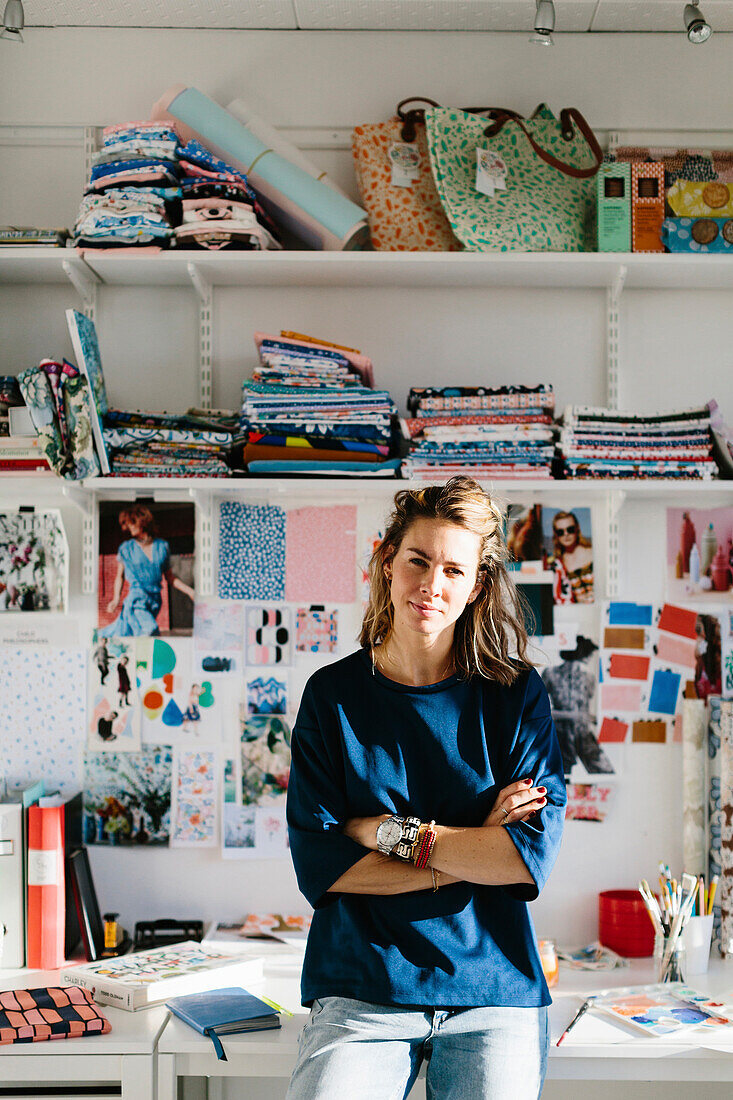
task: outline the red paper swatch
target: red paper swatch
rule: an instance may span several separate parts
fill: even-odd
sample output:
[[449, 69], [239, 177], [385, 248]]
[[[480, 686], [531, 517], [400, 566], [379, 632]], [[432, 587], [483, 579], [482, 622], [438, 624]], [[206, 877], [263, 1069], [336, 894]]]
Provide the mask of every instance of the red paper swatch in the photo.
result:
[[624, 742], [628, 732], [628, 724], [624, 722], [608, 717], [604, 717], [600, 729], [598, 739], [599, 742]]
[[696, 611], [665, 604], [663, 607], [658, 625], [658, 629], [668, 631], [673, 634], [681, 635], [690, 638], [695, 638], [695, 628], [697, 616]]
[[611, 677], [645, 681], [648, 677], [650, 661], [650, 657], [615, 653], [610, 656], [609, 674]]

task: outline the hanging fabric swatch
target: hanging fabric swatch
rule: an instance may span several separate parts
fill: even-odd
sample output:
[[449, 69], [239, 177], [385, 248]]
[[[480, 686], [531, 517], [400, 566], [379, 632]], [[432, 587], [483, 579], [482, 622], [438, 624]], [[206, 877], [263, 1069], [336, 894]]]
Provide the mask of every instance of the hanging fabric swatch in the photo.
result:
[[721, 919], [720, 926], [720, 950], [724, 957], [733, 957], [733, 700], [722, 700], [720, 707], [720, 790], [721, 794], [720, 845], [720, 876], [719, 889]]
[[705, 824], [705, 761], [707, 749], [706, 742], [706, 710], [704, 701], [699, 699], [684, 699], [682, 711], [683, 765], [683, 864], [686, 870], [695, 875], [704, 874], [706, 841]]
[[280, 600], [284, 597], [285, 577], [285, 513], [281, 508], [274, 506], [259, 506], [226, 501], [221, 504], [219, 540], [219, 596], [223, 599]]
[[[711, 695], [708, 700], [709, 705], [707, 739], [708, 763], [708, 877], [710, 882], [721, 873], [721, 841], [723, 816], [721, 794], [721, 708], [722, 700], [719, 695]], [[720, 948], [720, 910], [717, 906], [714, 911], [714, 927], [713, 940]]]

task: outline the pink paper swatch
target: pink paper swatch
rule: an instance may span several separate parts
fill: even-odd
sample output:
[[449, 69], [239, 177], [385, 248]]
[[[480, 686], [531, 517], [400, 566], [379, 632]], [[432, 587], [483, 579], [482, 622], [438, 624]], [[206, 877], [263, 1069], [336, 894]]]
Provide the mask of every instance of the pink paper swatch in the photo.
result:
[[601, 686], [601, 706], [604, 711], [628, 711], [635, 712], [641, 710], [642, 696], [642, 687], [638, 684], [612, 684], [606, 683]]
[[357, 508], [349, 505], [328, 507], [313, 507], [291, 510], [287, 514], [286, 557], [286, 601], [305, 602], [352, 603], [356, 598], [356, 540]]
[[675, 635], [671, 635], [660, 632], [658, 637], [657, 648], [657, 655], [660, 660], [667, 661], [688, 668], [695, 668], [695, 641], [687, 640]]

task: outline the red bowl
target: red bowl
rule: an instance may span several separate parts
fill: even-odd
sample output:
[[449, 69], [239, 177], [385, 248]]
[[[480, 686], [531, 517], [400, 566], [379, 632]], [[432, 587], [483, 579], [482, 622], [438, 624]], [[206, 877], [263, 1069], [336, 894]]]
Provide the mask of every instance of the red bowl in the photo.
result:
[[599, 893], [599, 913], [626, 913], [645, 910], [645, 904], [639, 892], [634, 890], [610, 890]]

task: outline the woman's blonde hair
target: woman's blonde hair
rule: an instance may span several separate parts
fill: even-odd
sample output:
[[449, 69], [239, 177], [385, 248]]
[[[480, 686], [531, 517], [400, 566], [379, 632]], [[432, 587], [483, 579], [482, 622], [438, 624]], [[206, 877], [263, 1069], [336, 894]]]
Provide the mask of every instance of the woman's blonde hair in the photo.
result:
[[361, 628], [360, 644], [367, 649], [386, 643], [392, 633], [394, 622], [389, 580], [384, 567], [395, 555], [412, 524], [419, 519], [435, 519], [454, 524], [479, 536], [480, 548], [477, 582], [481, 587], [474, 601], [467, 605], [455, 625], [453, 657], [456, 670], [463, 678], [479, 675], [510, 685], [524, 668], [530, 666], [526, 653], [528, 641], [524, 620], [524, 602], [506, 570], [507, 553], [501, 510], [471, 477], [455, 476], [445, 483], [420, 490], [406, 490], [397, 493], [384, 537], [373, 552], [369, 567], [370, 593]]

